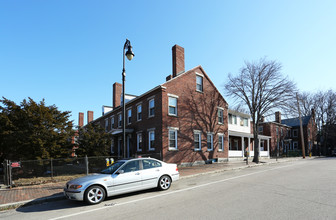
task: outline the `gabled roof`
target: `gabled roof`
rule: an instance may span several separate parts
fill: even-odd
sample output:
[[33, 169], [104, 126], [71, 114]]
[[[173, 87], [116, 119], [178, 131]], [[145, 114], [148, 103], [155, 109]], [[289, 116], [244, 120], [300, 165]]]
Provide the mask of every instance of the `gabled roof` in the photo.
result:
[[[298, 116], [297, 118], [293, 118], [281, 120], [281, 124], [284, 124], [292, 127], [296, 127], [300, 126], [300, 121]], [[308, 125], [308, 124], [311, 118], [311, 115], [307, 116], [301, 117], [303, 127], [304, 126]]]
[[175, 77], [173, 77], [169, 80], [160, 85], [163, 87], [164, 87], [168, 86], [166, 85], [176, 80], [180, 77], [184, 77], [183, 76], [195, 71], [195, 70], [199, 69], [204, 77], [206, 78], [219, 95], [219, 97], [221, 97], [227, 105], [228, 107], [228, 103], [227, 102], [217, 88], [211, 80], [207, 74], [204, 70], [201, 65], [199, 65], [187, 71], [180, 73]]

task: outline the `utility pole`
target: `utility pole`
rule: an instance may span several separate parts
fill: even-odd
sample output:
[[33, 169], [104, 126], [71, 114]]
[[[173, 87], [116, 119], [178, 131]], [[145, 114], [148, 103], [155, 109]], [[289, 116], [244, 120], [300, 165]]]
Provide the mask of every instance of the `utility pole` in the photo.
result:
[[305, 159], [305, 147], [304, 142], [303, 129], [301, 115], [300, 107], [299, 102], [298, 94], [296, 94], [298, 109], [299, 116], [300, 126], [300, 131], [301, 137], [302, 149], [303, 159]]

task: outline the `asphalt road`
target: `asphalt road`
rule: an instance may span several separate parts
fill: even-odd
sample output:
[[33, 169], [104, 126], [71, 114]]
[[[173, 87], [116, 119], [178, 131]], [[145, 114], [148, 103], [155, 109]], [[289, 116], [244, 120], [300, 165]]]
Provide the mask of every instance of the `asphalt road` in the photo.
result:
[[0, 219], [22, 219], [26, 220], [33, 219], [114, 219], [236, 219], [336, 219], [336, 158], [326, 158], [325, 159], [305, 160], [261, 166], [232, 171], [204, 175], [180, 180], [174, 183], [168, 191], [161, 192], [150, 190], [109, 198], [101, 204], [90, 206], [83, 203], [64, 200], [0, 212]]

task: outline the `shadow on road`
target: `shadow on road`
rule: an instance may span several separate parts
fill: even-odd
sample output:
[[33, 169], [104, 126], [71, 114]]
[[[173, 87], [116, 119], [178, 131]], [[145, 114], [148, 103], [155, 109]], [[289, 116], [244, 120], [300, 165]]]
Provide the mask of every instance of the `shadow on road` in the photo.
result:
[[[142, 194], [146, 194], [156, 192], [160, 192], [156, 189], [147, 189], [149, 190], [145, 190], [116, 196], [109, 197], [105, 199], [106, 200], [101, 203], [96, 205], [89, 205], [83, 201], [73, 201], [69, 200], [62, 196], [62, 193], [58, 193], [53, 195], [54, 196], [60, 196], [57, 198], [53, 198], [48, 201], [48, 197], [40, 198], [32, 201], [16, 209], [17, 212], [28, 213], [39, 212], [52, 211], [66, 209], [71, 209], [85, 207], [92, 207], [96, 208], [100, 206], [112, 206], [116, 204], [113, 200], [116, 200], [121, 198], [125, 198]], [[46, 199], [46, 202], [40, 203], [41, 199]]]

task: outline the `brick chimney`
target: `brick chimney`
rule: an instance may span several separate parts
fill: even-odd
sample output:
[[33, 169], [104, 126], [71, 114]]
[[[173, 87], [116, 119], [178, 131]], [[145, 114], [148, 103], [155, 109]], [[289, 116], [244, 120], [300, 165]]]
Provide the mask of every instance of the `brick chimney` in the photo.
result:
[[122, 88], [122, 84], [116, 82], [116, 83], [113, 84], [113, 109], [115, 109], [117, 107], [121, 105], [121, 100]]
[[275, 120], [276, 122], [281, 124], [281, 112], [277, 111], [279, 112], [275, 112]]
[[93, 121], [93, 111], [87, 111], [87, 123], [91, 123], [89, 122]]
[[81, 127], [84, 125], [84, 113], [80, 112], [79, 113], [78, 126]]
[[181, 73], [185, 71], [185, 67], [184, 52], [184, 48], [180, 46], [176, 45], [175, 44], [172, 48], [172, 61], [173, 73], [172, 77], [174, 78], [175, 77]]

